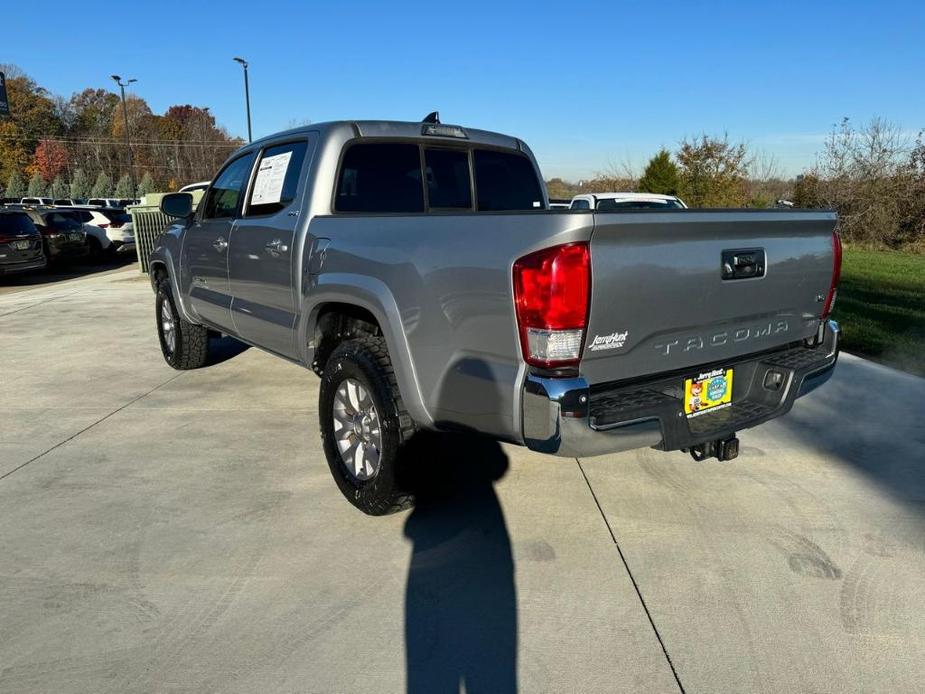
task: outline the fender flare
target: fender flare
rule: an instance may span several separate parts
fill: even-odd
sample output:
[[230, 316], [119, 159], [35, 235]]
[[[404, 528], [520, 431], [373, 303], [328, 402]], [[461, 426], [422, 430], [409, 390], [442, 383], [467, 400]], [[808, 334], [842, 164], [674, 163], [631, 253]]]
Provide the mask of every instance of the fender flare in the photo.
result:
[[313, 335], [321, 308], [327, 303], [340, 303], [354, 305], [370, 312], [376, 319], [384, 336], [404, 404], [412, 418], [418, 425], [433, 426], [433, 419], [425, 406], [397, 302], [389, 289], [382, 281], [372, 277], [347, 273], [332, 273], [319, 276], [307, 296], [303, 297], [297, 328], [298, 350], [304, 364], [311, 364], [314, 350], [308, 343]]
[[177, 266], [169, 249], [162, 247], [156, 250], [149, 259], [149, 277], [152, 287], [156, 292], [155, 275], [157, 270], [162, 269], [166, 272], [175, 302], [182, 318], [188, 322], [195, 324], [200, 323], [191, 313], [186, 304], [185, 298], [179, 288]]

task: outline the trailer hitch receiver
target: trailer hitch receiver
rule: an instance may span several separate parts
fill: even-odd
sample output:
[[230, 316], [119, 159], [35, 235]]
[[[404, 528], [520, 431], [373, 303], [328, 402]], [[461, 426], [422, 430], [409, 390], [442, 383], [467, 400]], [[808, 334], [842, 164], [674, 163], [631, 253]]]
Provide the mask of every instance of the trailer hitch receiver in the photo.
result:
[[730, 461], [736, 458], [739, 452], [739, 439], [734, 435], [727, 438], [711, 441], [696, 445], [689, 449], [690, 454], [694, 460], [699, 462], [714, 457], [721, 461]]

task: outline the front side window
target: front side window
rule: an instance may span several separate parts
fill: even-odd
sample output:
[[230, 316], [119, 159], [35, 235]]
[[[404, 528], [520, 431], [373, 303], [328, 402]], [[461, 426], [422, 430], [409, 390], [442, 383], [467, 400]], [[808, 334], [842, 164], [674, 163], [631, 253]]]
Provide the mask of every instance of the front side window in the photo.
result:
[[429, 207], [433, 209], [471, 209], [472, 204], [469, 159], [468, 152], [456, 150], [425, 149], [425, 173], [427, 185]]
[[424, 200], [419, 149], [417, 145], [407, 144], [370, 143], [353, 145], [345, 153], [337, 186], [335, 208], [339, 212], [396, 213], [415, 213], [424, 211]]
[[531, 161], [524, 155], [499, 151], [474, 149], [474, 159], [477, 201], [479, 211], [517, 211], [543, 209], [543, 198], [538, 178]]
[[228, 218], [235, 216], [250, 175], [255, 154], [250, 153], [232, 162], [219, 174], [208, 193], [203, 217], [207, 219]]
[[271, 214], [281, 211], [288, 207], [296, 198], [299, 179], [307, 148], [307, 141], [300, 141], [269, 147], [263, 151], [256, 173], [246, 216], [250, 217]]

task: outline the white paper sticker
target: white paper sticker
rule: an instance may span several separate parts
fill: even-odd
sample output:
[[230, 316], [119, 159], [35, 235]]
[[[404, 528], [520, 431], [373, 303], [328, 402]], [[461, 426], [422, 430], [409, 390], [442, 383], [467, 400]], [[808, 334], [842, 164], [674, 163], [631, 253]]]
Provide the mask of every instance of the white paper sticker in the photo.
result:
[[266, 157], [260, 163], [253, 190], [251, 205], [258, 205], [276, 203], [280, 202], [284, 182], [292, 152], [290, 151], [282, 154]]

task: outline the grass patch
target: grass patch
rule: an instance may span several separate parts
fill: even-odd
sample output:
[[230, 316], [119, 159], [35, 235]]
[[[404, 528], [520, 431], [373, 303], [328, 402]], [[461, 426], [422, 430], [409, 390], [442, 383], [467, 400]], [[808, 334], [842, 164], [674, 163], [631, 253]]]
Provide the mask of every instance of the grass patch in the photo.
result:
[[833, 317], [839, 322], [843, 332], [842, 349], [925, 377], [925, 256], [891, 252], [845, 248], [840, 286]]

